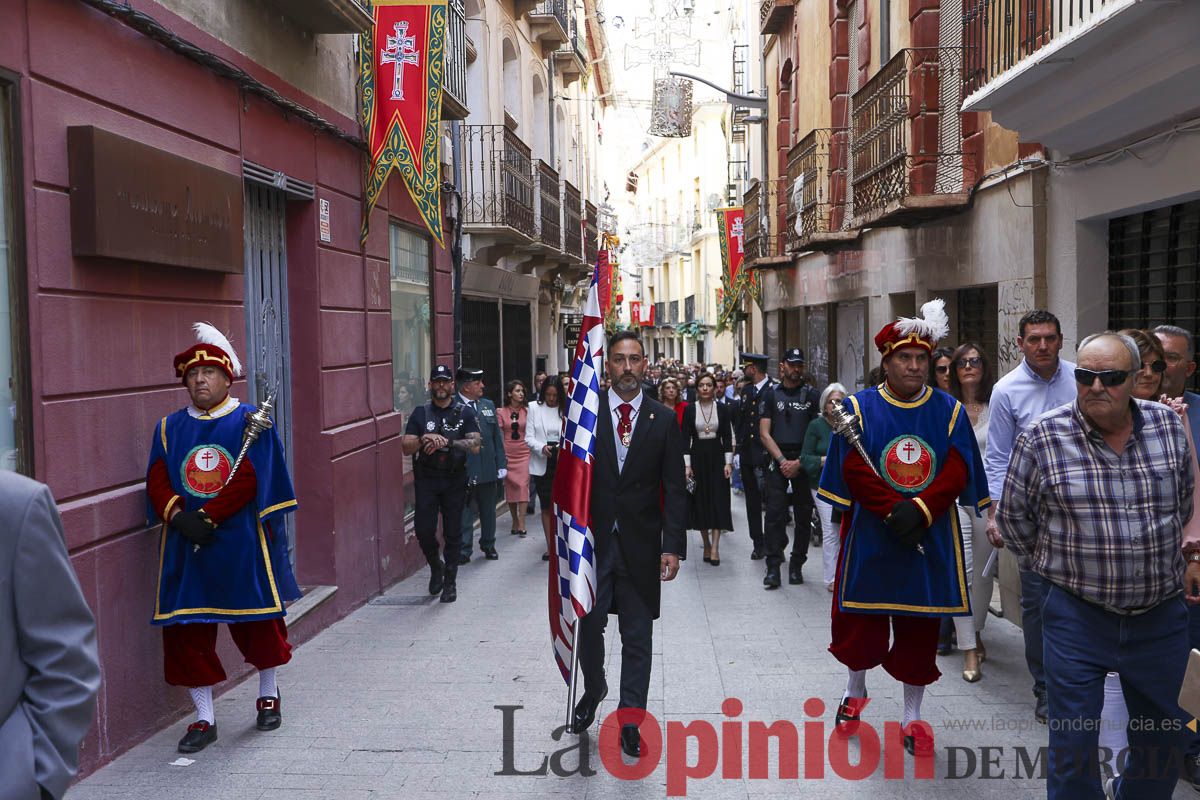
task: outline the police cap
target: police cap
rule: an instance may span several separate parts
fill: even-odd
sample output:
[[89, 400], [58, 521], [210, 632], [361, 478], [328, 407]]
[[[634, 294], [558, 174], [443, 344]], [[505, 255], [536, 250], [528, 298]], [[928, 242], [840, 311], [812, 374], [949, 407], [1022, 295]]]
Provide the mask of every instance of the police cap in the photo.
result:
[[444, 365], [439, 364], [434, 366], [431, 371], [429, 381], [449, 380], [453, 380], [453, 376], [450, 368]]
[[457, 382], [464, 383], [482, 380], [484, 375], [483, 370], [470, 368], [464, 366], [457, 369]]
[[796, 364], [804, 364], [805, 360], [804, 351], [800, 348], [791, 348], [786, 351], [782, 359], [784, 362]]
[[756, 366], [763, 369], [767, 368], [768, 360], [768, 356], [764, 354], [741, 352], [740, 355], [741, 362], [743, 367], [748, 366]]

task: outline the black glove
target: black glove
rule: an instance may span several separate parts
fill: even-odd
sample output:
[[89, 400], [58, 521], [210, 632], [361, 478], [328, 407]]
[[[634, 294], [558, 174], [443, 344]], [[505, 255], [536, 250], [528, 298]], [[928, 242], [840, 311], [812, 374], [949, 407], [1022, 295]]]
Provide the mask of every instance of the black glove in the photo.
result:
[[215, 526], [205, 513], [201, 511], [184, 511], [175, 515], [170, 524], [187, 539], [197, 545], [206, 545], [214, 541], [213, 533]]
[[891, 513], [885, 521], [889, 529], [894, 536], [907, 546], [914, 547], [921, 542], [926, 533], [924, 514], [912, 500], [904, 500], [895, 504]]

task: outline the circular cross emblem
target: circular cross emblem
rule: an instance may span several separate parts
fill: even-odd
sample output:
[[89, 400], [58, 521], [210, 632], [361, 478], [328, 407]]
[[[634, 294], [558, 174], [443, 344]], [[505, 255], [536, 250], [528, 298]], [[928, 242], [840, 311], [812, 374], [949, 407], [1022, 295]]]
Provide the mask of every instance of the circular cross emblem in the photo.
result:
[[233, 460], [228, 451], [218, 445], [199, 445], [190, 451], [182, 466], [182, 475], [183, 481], [189, 492], [195, 495], [207, 498], [215, 496], [225, 484], [231, 473]]
[[936, 471], [936, 457], [927, 443], [918, 436], [906, 435], [895, 438], [885, 449], [881, 458], [882, 475], [894, 488], [904, 491], [919, 491], [925, 488], [931, 483]]
[[432, 420], [428, 420], [425, 425], [427, 432], [432, 432], [436, 430], [436, 422]]
[[786, 406], [785, 401], [777, 401], [776, 405], [777, 411], [781, 411], [785, 410]]

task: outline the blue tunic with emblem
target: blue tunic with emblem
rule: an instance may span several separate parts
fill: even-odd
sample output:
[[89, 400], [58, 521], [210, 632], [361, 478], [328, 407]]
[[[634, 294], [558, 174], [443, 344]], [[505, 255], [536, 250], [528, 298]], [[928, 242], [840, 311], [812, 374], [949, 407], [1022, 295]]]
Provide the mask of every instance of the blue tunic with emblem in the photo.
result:
[[[841, 435], [832, 437], [817, 497], [852, 514], [843, 543], [840, 562], [839, 610], [847, 612], [933, 616], [965, 616], [971, 613], [960, 525], [954, 507], [934, 520], [923, 542], [924, 555], [898, 541], [881, 518], [854, 501], [844, 478], [843, 463], [852, 447]], [[874, 386], [847, 398], [845, 407], [857, 417], [862, 433], [863, 445], [876, 471], [903, 497], [914, 497], [930, 485], [943, 467], [952, 448], [957, 450], [967, 468], [967, 483], [958, 502], [979, 512], [991, 505], [981, 458], [968, 416], [960, 403], [947, 393], [927, 386], [917, 400], [903, 402]]]
[[[285, 616], [284, 604], [301, 596], [290, 566], [281, 515], [296, 509], [297, 503], [278, 436], [272, 428], [262, 432], [245, 457], [253, 466], [257, 484], [256, 496], [215, 530], [215, 540], [196, 551], [192, 543], [165, 523], [161, 525], [159, 574], [152, 625], [165, 625], [190, 622], [242, 622]], [[150, 455], [150, 466], [160, 459], [165, 463], [174, 492], [182, 499], [182, 510], [198, 510], [220, 491], [240, 450], [247, 415], [257, 410], [252, 405], [240, 403], [229, 413], [210, 419], [191, 418], [186, 408], [165, 417], [156, 428]], [[162, 524], [153, 507], [147, 506], [150, 524]]]

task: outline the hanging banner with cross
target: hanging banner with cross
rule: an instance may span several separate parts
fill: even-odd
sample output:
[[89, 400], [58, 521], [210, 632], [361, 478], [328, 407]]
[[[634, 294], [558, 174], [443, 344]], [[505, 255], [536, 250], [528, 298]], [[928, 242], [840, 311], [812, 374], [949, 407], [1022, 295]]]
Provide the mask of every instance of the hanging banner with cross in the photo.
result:
[[745, 252], [744, 219], [744, 211], [742, 207], [715, 208], [718, 219], [718, 228], [721, 232], [720, 243], [722, 260], [721, 301], [718, 311], [719, 328], [723, 325], [737, 308], [741, 298], [747, 287], [749, 278], [748, 271], [742, 270]]
[[373, 26], [360, 39], [359, 82], [363, 123], [369, 148], [361, 239], [367, 238], [371, 213], [393, 169], [399, 172], [420, 216], [439, 245], [444, 245], [441, 208], [440, 129], [447, 22], [447, 0], [373, 0]]

